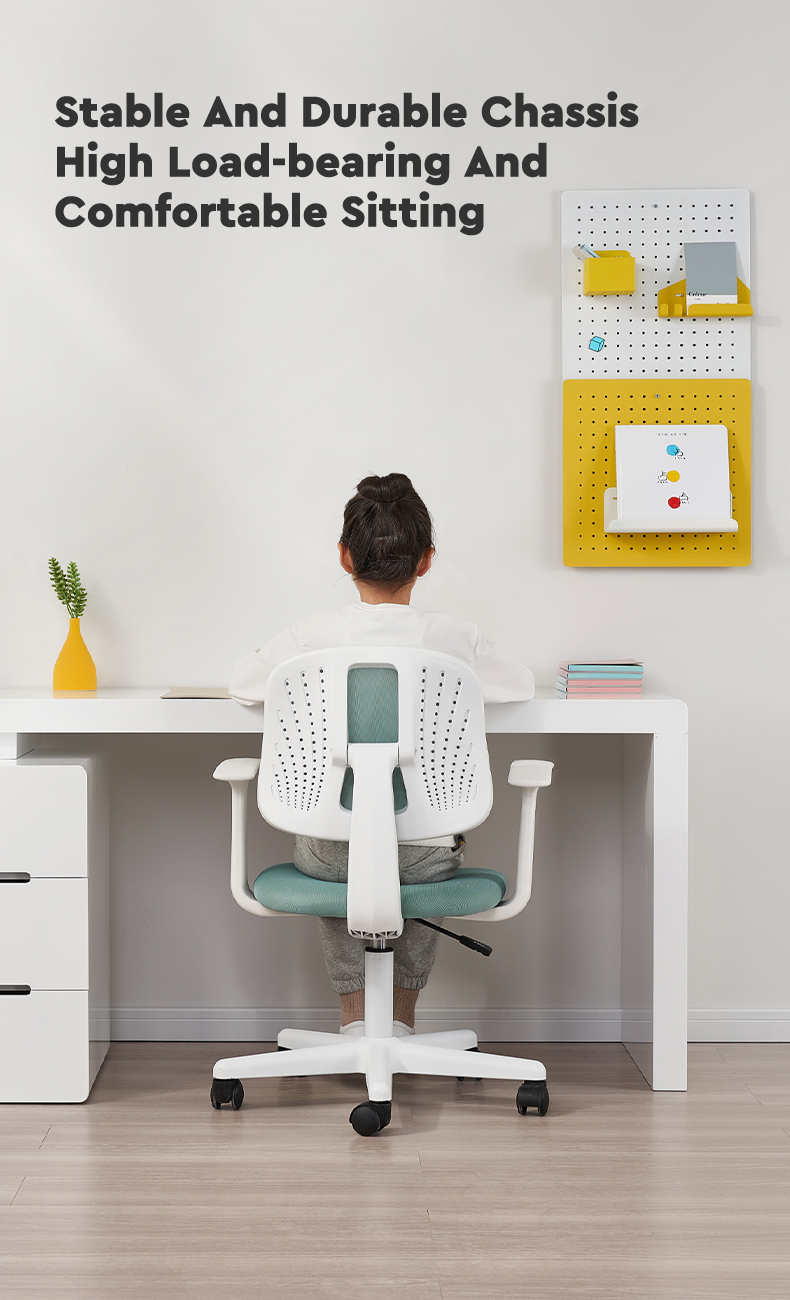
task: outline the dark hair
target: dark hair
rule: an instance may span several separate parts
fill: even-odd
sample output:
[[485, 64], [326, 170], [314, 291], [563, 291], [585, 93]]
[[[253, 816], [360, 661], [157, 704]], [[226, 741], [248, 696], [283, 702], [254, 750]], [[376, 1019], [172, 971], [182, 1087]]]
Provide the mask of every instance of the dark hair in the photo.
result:
[[396, 591], [413, 579], [425, 552], [433, 547], [433, 532], [431, 516], [407, 475], [392, 473], [382, 477], [374, 475], [363, 479], [357, 486], [357, 493], [346, 504], [340, 541], [350, 552], [354, 577]]

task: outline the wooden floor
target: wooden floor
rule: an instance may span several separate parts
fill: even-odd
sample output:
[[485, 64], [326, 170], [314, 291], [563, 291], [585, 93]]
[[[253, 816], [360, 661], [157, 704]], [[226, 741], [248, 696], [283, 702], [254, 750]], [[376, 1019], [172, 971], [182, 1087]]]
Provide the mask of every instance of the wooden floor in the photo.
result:
[[506, 1045], [498, 1050], [545, 1059], [552, 1091], [549, 1116], [517, 1115], [513, 1083], [398, 1078], [392, 1125], [377, 1138], [357, 1138], [346, 1118], [363, 1093], [356, 1078], [249, 1082], [243, 1110], [213, 1112], [207, 1096], [213, 1060], [236, 1051], [231, 1045], [118, 1043], [113, 1045], [88, 1103], [82, 1106], [0, 1106], [0, 1296], [5, 1300], [60, 1297], [243, 1300], [300, 1297], [368, 1300], [379, 1294], [406, 1300], [703, 1300], [759, 1300], [790, 1296], [790, 1045], [692, 1045], [689, 1094], [652, 1094], [624, 1050], [616, 1045]]

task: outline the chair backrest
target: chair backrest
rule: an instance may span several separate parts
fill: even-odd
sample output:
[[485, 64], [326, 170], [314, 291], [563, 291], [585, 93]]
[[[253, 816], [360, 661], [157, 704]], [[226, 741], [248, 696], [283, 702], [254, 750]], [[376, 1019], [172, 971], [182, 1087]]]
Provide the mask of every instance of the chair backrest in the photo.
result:
[[460, 661], [439, 653], [408, 648], [342, 647], [300, 655], [275, 669], [267, 682], [261, 769], [258, 782], [258, 804], [263, 817], [272, 825], [297, 834], [348, 842], [353, 810], [354, 774], [377, 746], [392, 747], [392, 804], [398, 841], [424, 839], [465, 831], [481, 823], [491, 810], [492, 792], [481, 689], [472, 670]]

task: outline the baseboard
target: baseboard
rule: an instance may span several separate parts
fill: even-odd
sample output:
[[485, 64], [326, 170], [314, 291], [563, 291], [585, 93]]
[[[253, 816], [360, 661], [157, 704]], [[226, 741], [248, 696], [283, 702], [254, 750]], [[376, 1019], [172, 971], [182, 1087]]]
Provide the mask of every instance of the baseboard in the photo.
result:
[[790, 1042], [790, 1009], [690, 1009], [688, 1013], [688, 1042]]
[[[112, 1038], [117, 1041], [274, 1041], [280, 1030], [286, 1027], [334, 1031], [339, 1023], [338, 1007], [327, 1008], [259, 1008], [243, 1009], [209, 1008], [114, 1008], [112, 1015]], [[417, 1009], [416, 1024], [423, 1033], [461, 1028], [472, 1028], [482, 1040], [506, 1042], [551, 1041], [620, 1041], [621, 1015], [619, 1011], [602, 1010], [460, 1009]]]
[[[118, 1008], [112, 1009], [111, 1036], [114, 1041], [174, 1041], [261, 1042], [274, 1041], [279, 1031], [287, 1027], [334, 1031], [338, 1023], [338, 1008]], [[416, 1024], [423, 1033], [466, 1027], [474, 1030], [482, 1041], [507, 1042], [619, 1042], [630, 1033], [634, 1037], [634, 1012], [623, 1012], [619, 1009], [417, 1008]], [[688, 1037], [690, 1042], [790, 1042], [790, 1010], [693, 1009], [688, 1014]]]

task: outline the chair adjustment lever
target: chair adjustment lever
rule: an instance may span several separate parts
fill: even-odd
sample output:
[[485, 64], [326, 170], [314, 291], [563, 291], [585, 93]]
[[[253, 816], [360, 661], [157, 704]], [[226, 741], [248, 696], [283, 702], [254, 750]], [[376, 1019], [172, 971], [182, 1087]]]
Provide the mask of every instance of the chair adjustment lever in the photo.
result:
[[464, 946], [482, 955], [487, 957], [491, 955], [493, 950], [491, 946], [463, 935], [450, 931], [443, 927], [423, 919], [419, 918], [413, 918], [418, 923], [436, 931], [441, 934], [454, 939]]

